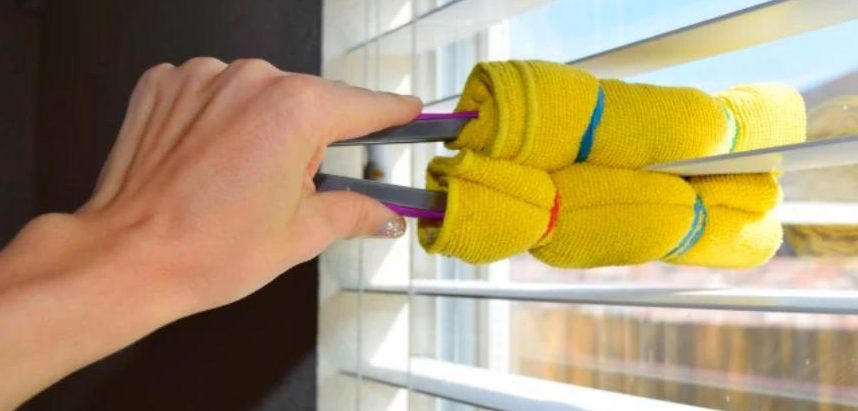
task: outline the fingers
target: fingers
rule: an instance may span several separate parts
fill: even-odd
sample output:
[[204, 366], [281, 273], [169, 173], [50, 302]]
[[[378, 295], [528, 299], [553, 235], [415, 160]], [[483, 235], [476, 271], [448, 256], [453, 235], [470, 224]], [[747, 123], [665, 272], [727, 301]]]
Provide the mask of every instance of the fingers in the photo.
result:
[[259, 81], [264, 82], [270, 81], [272, 77], [281, 77], [290, 74], [280, 70], [270, 63], [264, 60], [251, 58], [249, 59], [240, 59], [230, 62], [214, 82], [213, 87], [220, 88], [227, 88], [235, 85], [240, 90], [247, 87], [249, 82]]
[[407, 228], [403, 218], [376, 200], [357, 193], [344, 191], [335, 191], [313, 194], [305, 199], [296, 215], [292, 229], [294, 237], [301, 241], [291, 246], [300, 259], [306, 260], [318, 254], [335, 241], [360, 237], [395, 238], [402, 236]]
[[177, 69], [184, 75], [186, 83], [186, 89], [190, 92], [199, 92], [212, 86], [218, 75], [222, 73], [228, 66], [223, 61], [210, 57], [196, 57], [188, 60]]
[[407, 123], [419, 114], [422, 107], [420, 100], [414, 97], [382, 92], [376, 92], [309, 75], [283, 72], [264, 60], [244, 59], [232, 62], [222, 70], [212, 82], [211, 87], [216, 95], [212, 104], [213, 111], [230, 115], [257, 116], [261, 124], [270, 126], [282, 133], [287, 130], [295, 131], [299, 140], [314, 153], [317, 147], [324, 147], [335, 141], [357, 137], [388, 127]]
[[219, 92], [233, 101], [237, 95], [248, 95], [247, 90], [261, 87], [272, 90], [275, 101], [260, 100], [271, 108], [276, 108], [274, 115], [284, 115], [290, 120], [311, 120], [315, 125], [316, 131], [326, 129], [325, 143], [356, 137], [388, 127], [407, 123], [419, 114], [422, 107], [421, 101], [415, 97], [383, 92], [377, 92], [351, 86], [341, 82], [325, 80], [311, 75], [283, 72], [264, 60], [246, 59], [231, 62], [218, 77], [213, 88], [224, 88]]
[[204, 90], [209, 87], [218, 74], [226, 68], [226, 64], [217, 59], [206, 57], [196, 57], [188, 60], [178, 68], [168, 63], [159, 64], [146, 71], [139, 80], [130, 98], [126, 116], [115, 143], [99, 177], [93, 197], [80, 209], [83, 211], [100, 207], [110, 202], [118, 193], [121, 187], [126, 181], [126, 176], [133, 163], [145, 160], [142, 167], [151, 167], [171, 149], [185, 129], [197, 114], [201, 105], [207, 97]]
[[[212, 81], [210, 87], [215, 95], [212, 103], [213, 111], [227, 116], [236, 114], [243, 109], [250, 109], [256, 112], [262, 111], [271, 114], [279, 115], [273, 101], [262, 101], [260, 94], [266, 90], [270, 89], [272, 84], [283, 77], [287, 77], [289, 73], [285, 73], [266, 61], [258, 59], [239, 59], [228, 64]], [[262, 107], [251, 107], [255, 103]]]
[[[276, 164], [292, 164], [300, 167], [310, 177], [318, 167], [327, 145], [335, 141], [364, 135], [377, 130], [409, 122], [420, 113], [422, 103], [416, 98], [358, 88], [308, 75], [286, 73], [261, 60], [240, 60], [227, 65], [213, 58], [193, 58], [177, 68], [168, 64], [159, 65], [147, 71], [141, 79], [132, 96], [124, 124], [92, 198], [83, 208], [102, 206], [127, 192], [134, 192], [158, 170], [162, 169], [171, 153], [178, 151], [189, 155], [175, 161], [196, 156], [212, 143], [210, 136], [227, 133], [230, 138], [219, 140], [222, 151], [231, 152], [238, 158], [264, 158], [268, 155], [278, 157]], [[187, 142], [189, 136], [201, 137]]]
[[217, 77], [227, 66], [223, 61], [208, 57], [198, 57], [190, 59], [174, 70], [170, 75], [169, 84], [164, 84], [161, 102], [167, 109], [166, 114], [160, 122], [159, 126], [154, 128], [144, 136], [143, 146], [147, 149], [143, 153], [147, 160], [140, 166], [144, 168], [156, 168], [162, 160], [176, 145], [189, 130], [208, 102], [211, 97], [210, 87]]
[[323, 106], [331, 119], [336, 120], [328, 144], [341, 140], [358, 137], [389, 127], [405, 124], [413, 120], [420, 112], [422, 108], [422, 102], [416, 97], [383, 92], [378, 92], [347, 85], [343, 83], [329, 82], [330, 88], [325, 90]]
[[99, 175], [92, 198], [82, 207], [81, 211], [102, 207], [115, 197], [121, 186], [143, 138], [152, 113], [157, 102], [157, 86], [167, 74], [175, 68], [172, 64], [164, 63], [150, 68], [141, 76], [130, 98], [125, 117], [116, 141]]
[[405, 223], [403, 218], [379, 202], [369, 197], [356, 193], [344, 191], [320, 193], [310, 197], [308, 203], [315, 208], [321, 223], [329, 232], [331, 241], [363, 237], [380, 237], [395, 238], [404, 234], [405, 228]]

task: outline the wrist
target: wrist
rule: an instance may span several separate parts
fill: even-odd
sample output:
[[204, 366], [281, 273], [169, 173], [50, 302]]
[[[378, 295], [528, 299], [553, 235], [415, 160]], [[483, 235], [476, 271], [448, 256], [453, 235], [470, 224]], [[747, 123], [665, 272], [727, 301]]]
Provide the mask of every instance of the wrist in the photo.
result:
[[181, 316], [181, 306], [176, 298], [172, 298], [162, 279], [169, 277], [162, 266], [157, 266], [155, 256], [142, 250], [144, 244], [137, 240], [132, 230], [111, 227], [101, 221], [73, 214], [50, 213], [41, 215], [29, 222], [0, 254], [0, 266], [4, 274], [0, 281], [0, 290], [19, 287], [38, 288], [44, 284], [69, 283], [76, 291], [97, 293], [99, 286], [104, 288], [97, 294], [100, 298], [118, 301], [134, 302], [134, 315], [144, 323], [159, 324], [169, 322]]
[[75, 215], [49, 214], [37, 218], [27, 225], [0, 254], [0, 337], [3, 353], [0, 357], [0, 376], [19, 376], [12, 384], [0, 384], [0, 408], [15, 405], [71, 372], [122, 348], [178, 317], [176, 306], [156, 281], [146, 281], [151, 268], [143, 264], [133, 241], [120, 231], [114, 231]]

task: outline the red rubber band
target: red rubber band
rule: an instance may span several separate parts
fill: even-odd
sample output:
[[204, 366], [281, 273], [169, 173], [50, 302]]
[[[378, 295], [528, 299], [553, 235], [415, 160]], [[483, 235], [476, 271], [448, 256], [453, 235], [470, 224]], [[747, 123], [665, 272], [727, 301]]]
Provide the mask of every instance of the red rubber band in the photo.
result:
[[560, 199], [559, 192], [556, 192], [554, 198], [553, 205], [550, 212], [550, 218], [548, 224], [544, 233], [540, 239], [540, 241], [548, 236], [555, 227], [556, 226], [559, 214]]

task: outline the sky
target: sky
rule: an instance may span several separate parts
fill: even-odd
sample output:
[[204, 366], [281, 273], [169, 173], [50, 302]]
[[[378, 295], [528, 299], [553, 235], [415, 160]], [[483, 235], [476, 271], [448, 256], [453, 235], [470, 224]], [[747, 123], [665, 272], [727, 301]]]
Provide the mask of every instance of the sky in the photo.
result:
[[[600, 51], [764, 2], [760, 0], [556, 0], [512, 18], [508, 21], [510, 44], [510, 58], [518, 59], [533, 58], [565, 62]], [[636, 76], [627, 80], [658, 84], [694, 86], [710, 92], [716, 92], [738, 83], [769, 81], [784, 82], [805, 90], [858, 69], [858, 54], [855, 44], [858, 39], [858, 20], [790, 37], [773, 42]], [[858, 94], [858, 88], [843, 93]]]

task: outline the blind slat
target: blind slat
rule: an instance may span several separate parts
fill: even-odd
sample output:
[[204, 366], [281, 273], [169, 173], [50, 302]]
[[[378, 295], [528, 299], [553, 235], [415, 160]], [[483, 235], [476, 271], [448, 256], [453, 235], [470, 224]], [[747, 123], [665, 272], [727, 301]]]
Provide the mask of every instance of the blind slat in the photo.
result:
[[[484, 298], [540, 302], [630, 306], [777, 312], [841, 314], [858, 314], [858, 291], [836, 290], [790, 290], [786, 289], [692, 288], [648, 287], [615, 285], [605, 286], [587, 286], [545, 283], [494, 283], [482, 281], [454, 280], [430, 280], [416, 279], [411, 282], [410, 292], [417, 295], [448, 297]], [[409, 285], [371, 285], [364, 288], [365, 292], [409, 294]], [[345, 289], [350, 292], [357, 289]]]
[[[858, 226], [858, 203], [813, 202], [785, 202], [779, 206], [776, 210], [779, 220], [785, 225], [826, 225], [849, 226]], [[843, 189], [853, 189], [845, 187]]]
[[[418, 16], [413, 20], [405, 24], [379, 34], [348, 48], [344, 54], [356, 51], [369, 44], [382, 40], [397, 44], [396, 37], [408, 37], [413, 25], [417, 23], [421, 38], [414, 53], [433, 49], [470, 36], [505, 18], [516, 15], [549, 2], [549, 0], [453, 0]], [[401, 49], [392, 48], [392, 52], [412, 53], [410, 41], [401, 41]]]
[[753, 6], [599, 53], [574, 60], [568, 63], [590, 71], [599, 76], [621, 78], [749, 47], [852, 20], [858, 18], [858, 2], [837, 0], [776, 0]]
[[[484, 408], [506, 411], [535, 410], [550, 411], [648, 410], [681, 411], [703, 411], [709, 409], [602, 390], [505, 373], [495, 372], [485, 369], [426, 358], [412, 358], [409, 367], [410, 374], [406, 371], [377, 366], [369, 366], [361, 368], [360, 377], [398, 387], [406, 388], [422, 393]], [[359, 375], [352, 371], [344, 371], [348, 375]]]
[[[562, 366], [579, 368], [604, 373], [630, 376], [636, 378], [658, 380], [701, 387], [728, 390], [733, 390], [740, 386], [742, 392], [799, 401], [814, 402], [819, 400], [820, 385], [795, 379], [785, 379], [749, 374], [738, 374], [714, 370], [689, 368], [668, 364], [658, 364], [650, 362], [638, 364], [624, 360], [583, 361], [561, 362]], [[425, 379], [449, 371], [453, 368], [479, 376], [490, 374], [495, 378], [509, 378], [510, 374], [495, 372], [490, 370], [447, 363], [424, 357], [412, 357], [412, 368]], [[369, 364], [363, 366], [361, 373], [349, 370], [343, 372], [347, 375], [362, 377], [396, 387], [408, 388], [408, 382], [404, 372], [391, 368]], [[412, 389], [438, 397], [459, 401], [466, 399], [472, 399], [481, 395], [480, 391], [490, 391], [493, 385], [476, 382], [470, 384], [477, 387], [457, 387], [457, 391], [467, 391], [457, 395], [445, 389], [426, 392], [426, 387], [419, 385], [412, 385]], [[846, 407], [858, 407], [858, 392], [851, 387], [828, 385], [823, 387], [830, 395], [827, 399], [831, 404]], [[547, 382], [553, 391], [574, 393], [576, 386], [557, 386], [547, 380], [540, 380], [535, 385], [540, 386]], [[529, 402], [527, 409], [542, 409], [531, 399], [521, 399]], [[485, 401], [478, 401], [470, 405], [485, 406]], [[593, 408], [593, 404], [585, 404], [588, 410]], [[458, 381], [446, 381], [451, 384], [458, 384]], [[606, 395], [617, 395], [607, 391]], [[534, 381], [528, 381], [532, 386]]]
[[[569, 61], [568, 64], [585, 69], [602, 78], [621, 78], [633, 76], [754, 46], [811, 31], [858, 19], [858, 2], [837, 0], [773, 0], [739, 10], [620, 46]], [[439, 98], [426, 104], [430, 109], [435, 105], [442, 105], [456, 99], [458, 94]]]

